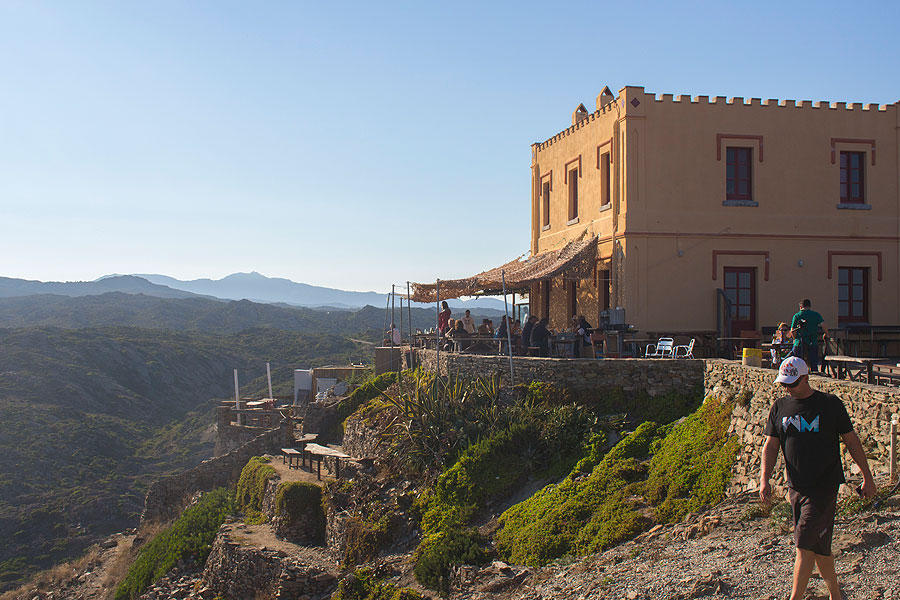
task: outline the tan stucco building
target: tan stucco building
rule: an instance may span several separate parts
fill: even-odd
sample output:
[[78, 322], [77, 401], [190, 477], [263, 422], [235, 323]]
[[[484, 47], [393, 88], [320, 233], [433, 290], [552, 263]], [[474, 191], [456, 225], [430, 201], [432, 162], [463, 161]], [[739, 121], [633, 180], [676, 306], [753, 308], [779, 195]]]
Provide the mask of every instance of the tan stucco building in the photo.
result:
[[809, 298], [830, 327], [849, 324], [900, 325], [900, 112], [897, 104], [883, 105], [711, 97], [656, 96], [639, 87], [624, 87], [615, 97], [606, 87], [598, 97], [595, 112], [578, 106], [567, 129], [532, 147], [532, 254], [538, 254], [593, 235], [598, 243], [598, 265], [592, 281], [560, 278], [531, 285], [531, 313], [550, 317], [552, 326], [561, 327], [576, 313], [596, 320], [601, 309], [618, 306], [625, 308], [625, 321], [644, 331], [715, 332], [721, 295], [732, 301], [731, 331], [757, 330], [791, 318], [800, 299]]

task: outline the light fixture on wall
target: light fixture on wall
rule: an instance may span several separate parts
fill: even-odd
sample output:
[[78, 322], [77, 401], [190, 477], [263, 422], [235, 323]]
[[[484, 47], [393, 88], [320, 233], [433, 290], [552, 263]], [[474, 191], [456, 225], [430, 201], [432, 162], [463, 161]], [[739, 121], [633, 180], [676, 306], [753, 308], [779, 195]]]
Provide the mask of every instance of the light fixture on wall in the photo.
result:
[[680, 257], [684, 255], [684, 250], [680, 249], [677, 251], [677, 255]]
[[803, 267], [804, 263], [803, 259], [799, 259], [798, 262], [798, 267]]

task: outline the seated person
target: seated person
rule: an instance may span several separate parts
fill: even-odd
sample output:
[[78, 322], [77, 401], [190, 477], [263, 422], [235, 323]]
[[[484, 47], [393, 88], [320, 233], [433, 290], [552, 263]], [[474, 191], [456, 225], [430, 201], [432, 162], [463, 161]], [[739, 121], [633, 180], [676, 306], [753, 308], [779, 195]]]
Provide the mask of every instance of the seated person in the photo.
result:
[[549, 357], [549, 338], [551, 334], [548, 328], [549, 321], [546, 317], [538, 321], [531, 332], [531, 345], [539, 348], [538, 355], [542, 357]]
[[476, 331], [475, 323], [474, 319], [471, 315], [470, 310], [467, 309], [465, 312], [465, 316], [461, 319], [463, 323], [464, 328], [470, 335], [474, 335]]
[[482, 323], [478, 328], [478, 333], [481, 335], [493, 336], [494, 332], [493, 325], [489, 319], [485, 318]]
[[575, 356], [577, 357], [582, 356], [585, 348], [589, 348], [591, 345], [590, 334], [593, 329], [592, 327], [583, 315], [579, 315], [577, 319], [577, 326], [575, 332], [577, 336], [575, 348]]
[[[469, 333], [465, 329], [462, 319], [456, 319], [454, 328], [449, 331], [447, 335], [450, 339], [456, 340], [469, 337]], [[470, 343], [462, 341], [459, 344], [460, 350], [463, 350], [467, 348]]]
[[534, 326], [538, 323], [538, 318], [534, 315], [530, 315], [527, 319], [526, 323], [522, 329], [521, 338], [522, 347], [527, 353], [527, 349], [532, 346], [531, 341], [531, 336]]
[[789, 327], [785, 322], [780, 322], [773, 336], [772, 341], [773, 345], [778, 344], [779, 346], [771, 348], [772, 363], [776, 366], [778, 365], [791, 354], [792, 338], [791, 332]]
[[387, 336], [384, 341], [384, 346], [391, 346], [389, 345], [397, 346], [401, 345], [402, 339], [401, 333], [394, 323], [391, 323], [390, 327], [387, 333]]
[[511, 335], [515, 338], [519, 338], [522, 333], [522, 326], [520, 320], [516, 319], [513, 324], [511, 331]]

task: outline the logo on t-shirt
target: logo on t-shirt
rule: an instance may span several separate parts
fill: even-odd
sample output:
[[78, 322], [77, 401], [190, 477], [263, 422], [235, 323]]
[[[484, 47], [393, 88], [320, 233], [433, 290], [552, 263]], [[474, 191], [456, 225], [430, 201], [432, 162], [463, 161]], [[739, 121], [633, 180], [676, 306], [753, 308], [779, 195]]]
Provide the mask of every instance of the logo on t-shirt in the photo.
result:
[[782, 418], [782, 429], [786, 432], [789, 426], [793, 425], [798, 432], [810, 431], [809, 432], [819, 432], [819, 416], [817, 415], [811, 422], [807, 422], [803, 416], [799, 415], [796, 415], [791, 417], [786, 416]]

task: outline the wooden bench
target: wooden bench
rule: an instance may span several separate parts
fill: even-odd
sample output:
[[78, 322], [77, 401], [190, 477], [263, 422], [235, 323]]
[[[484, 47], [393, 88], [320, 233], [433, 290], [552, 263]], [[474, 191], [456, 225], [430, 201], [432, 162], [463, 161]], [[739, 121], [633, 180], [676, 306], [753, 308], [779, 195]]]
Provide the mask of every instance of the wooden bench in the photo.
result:
[[302, 461], [302, 451], [299, 451], [293, 448], [281, 448], [283, 463], [287, 462], [289, 469], [299, 468], [299, 464], [295, 465], [294, 460], [298, 459]]
[[321, 480], [321, 466], [323, 458], [328, 457], [334, 458], [335, 462], [335, 477], [340, 479], [340, 468], [342, 459], [350, 459], [351, 456], [343, 452], [324, 446], [319, 445], [315, 443], [307, 443], [304, 450], [302, 460], [305, 466], [305, 458], [308, 453], [310, 470], [312, 469], [312, 462], [314, 458], [317, 460], [317, 479]]

